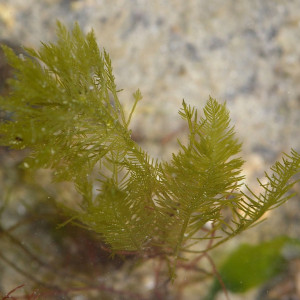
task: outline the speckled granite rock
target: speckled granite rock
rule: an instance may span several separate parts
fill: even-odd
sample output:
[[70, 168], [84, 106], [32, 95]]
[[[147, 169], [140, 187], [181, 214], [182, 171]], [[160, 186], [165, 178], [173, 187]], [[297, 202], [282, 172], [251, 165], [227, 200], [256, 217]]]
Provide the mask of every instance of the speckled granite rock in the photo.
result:
[[130, 1], [69, 1], [64, 0], [48, 1], [29, 0], [25, 2], [20, 0], [0, 0], [0, 36], [25, 45], [37, 47], [40, 40], [46, 41], [54, 38], [55, 20], [60, 19], [70, 27], [77, 20], [86, 32], [93, 27], [101, 46], [105, 47], [111, 54], [119, 86], [125, 89], [124, 98], [129, 100], [131, 94], [137, 87], [142, 90], [145, 101], [140, 106], [140, 116], [136, 117], [136, 125], [150, 140], [171, 132], [179, 121], [177, 113], [183, 98], [200, 108], [210, 95], [220, 100], [227, 100], [239, 134], [244, 140], [245, 151], [257, 153], [270, 163], [276, 158], [279, 152], [293, 147], [300, 150], [300, 141], [297, 134], [300, 121], [300, 104], [299, 99], [300, 89], [297, 84], [300, 73], [300, 68], [297, 63], [300, 59], [300, 52], [296, 46], [300, 42], [299, 26], [300, 5], [299, 1], [255, 1], [191, 1]]

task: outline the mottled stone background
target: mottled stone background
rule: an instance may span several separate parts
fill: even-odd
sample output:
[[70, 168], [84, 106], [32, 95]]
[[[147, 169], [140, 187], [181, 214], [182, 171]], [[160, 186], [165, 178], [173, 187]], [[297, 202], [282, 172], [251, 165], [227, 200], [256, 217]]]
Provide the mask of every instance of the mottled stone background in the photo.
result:
[[[183, 98], [189, 103], [201, 108], [210, 95], [220, 101], [227, 101], [236, 130], [244, 145], [243, 156], [247, 161], [245, 172], [248, 177], [247, 182], [255, 184], [255, 177], [263, 177], [263, 171], [280, 158], [281, 152], [293, 148], [300, 152], [299, 124], [300, 126], [300, 0], [211, 0], [188, 1], [170, 0], [121, 0], [117, 1], [91, 0], [82, 1], [62, 0], [0, 0], [0, 39], [27, 46], [38, 47], [41, 41], [51, 41], [55, 39], [55, 25], [57, 18], [70, 28], [76, 20], [86, 33], [93, 28], [100, 45], [106, 48], [111, 56], [118, 86], [125, 89], [120, 96], [126, 107], [132, 102], [131, 94], [139, 87], [145, 99], [139, 106], [133, 124], [133, 135], [155, 157], [167, 159], [172, 151], [176, 151], [176, 137], [186, 134], [186, 128], [177, 113]], [[299, 238], [300, 211], [299, 198], [295, 198], [279, 210], [272, 212], [272, 218], [254, 232], [259, 235], [258, 239], [265, 235], [270, 236], [286, 233]], [[294, 188], [300, 190], [299, 185]]]
[[140, 134], [145, 136], [148, 140], [156, 140], [175, 130], [180, 122], [177, 113], [183, 98], [189, 103], [201, 108], [209, 95], [221, 101], [227, 101], [239, 135], [243, 140], [246, 153], [255, 153], [268, 163], [273, 162], [282, 150], [287, 150], [291, 147], [300, 150], [300, 141], [298, 134], [300, 115], [300, 87], [298, 83], [300, 76], [300, 51], [298, 46], [300, 41], [300, 1], [260, 1], [232, 0], [194, 1], [142, 1], [104, 1], [88, 0], [84, 1], [50, 0], [0, 0], [0, 38], [28, 46], [38, 47], [41, 41], [52, 41], [55, 37], [55, 20], [62, 20], [70, 29], [76, 20], [86, 32], [94, 28], [100, 46], [105, 47], [111, 55], [119, 87], [125, 89], [123, 100], [129, 101], [130, 95], [135, 89], [140, 88], [144, 96], [135, 125]]

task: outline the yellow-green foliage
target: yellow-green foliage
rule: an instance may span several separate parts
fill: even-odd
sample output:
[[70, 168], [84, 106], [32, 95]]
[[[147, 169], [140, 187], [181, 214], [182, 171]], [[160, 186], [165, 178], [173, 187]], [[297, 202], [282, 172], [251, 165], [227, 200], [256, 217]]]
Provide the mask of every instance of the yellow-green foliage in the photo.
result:
[[[215, 238], [213, 248], [256, 223], [266, 211], [280, 205], [293, 195], [286, 194], [295, 182], [289, 180], [300, 170], [300, 155], [294, 151], [272, 167], [273, 174], [267, 175], [268, 183], [260, 183], [264, 192], [256, 196], [249, 187], [247, 195], [241, 191], [242, 180], [241, 171], [243, 160], [237, 156], [241, 147], [230, 124], [229, 114], [225, 104], [219, 104], [215, 99], [209, 99], [200, 118], [196, 110], [183, 102], [179, 115], [187, 121], [189, 129], [188, 145], [180, 144], [180, 153], [174, 154], [171, 162], [159, 162], [150, 158], [131, 138], [129, 127], [132, 114], [141, 97], [139, 89], [133, 96], [134, 104], [131, 112], [127, 117], [119, 100], [108, 52], [99, 50], [92, 31], [85, 36], [77, 24], [70, 34], [62, 24], [58, 23], [58, 39], [56, 44], [43, 44], [39, 51], [25, 48], [29, 56], [17, 57], [10, 48], [4, 47], [7, 58], [15, 70], [15, 76], [10, 81], [12, 92], [8, 97], [0, 99], [1, 109], [11, 113], [11, 119], [0, 125], [0, 144], [17, 149], [29, 148], [31, 151], [23, 166], [29, 168], [51, 168], [57, 181], [72, 181], [82, 198], [81, 211], [72, 210], [73, 221], [98, 233], [114, 253], [130, 251], [143, 256], [163, 256], [174, 263], [186, 252], [201, 252], [201, 242], [205, 246], [205, 239]], [[220, 232], [212, 238], [212, 231]], [[210, 221], [213, 226], [206, 226]]]

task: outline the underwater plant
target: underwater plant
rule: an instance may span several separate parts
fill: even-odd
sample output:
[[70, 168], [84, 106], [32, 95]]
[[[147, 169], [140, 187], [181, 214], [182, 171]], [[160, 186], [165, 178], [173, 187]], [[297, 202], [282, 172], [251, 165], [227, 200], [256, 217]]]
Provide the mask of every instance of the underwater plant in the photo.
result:
[[[218, 246], [258, 223], [266, 212], [282, 204], [294, 195], [288, 192], [297, 180], [292, 178], [300, 171], [300, 154], [293, 150], [283, 156], [282, 162], [276, 162], [266, 175], [267, 183], [258, 182], [264, 191], [257, 195], [243, 182], [242, 169], [243, 161], [238, 155], [242, 146], [235, 136], [234, 127], [230, 125], [230, 119], [226, 104], [221, 104], [210, 96], [200, 117], [197, 109], [188, 105], [183, 101], [179, 114], [187, 122], [189, 131], [187, 146], [179, 141], [180, 150], [167, 162], [153, 159], [131, 137], [130, 123], [136, 107], [142, 96], [138, 89], [133, 95], [134, 102], [130, 111], [127, 115], [119, 99], [119, 91], [116, 86], [108, 52], [99, 50], [93, 31], [84, 36], [77, 23], [71, 33], [58, 21], [56, 43], [43, 43], [39, 51], [25, 47], [26, 55], [17, 56], [10, 48], [2, 46], [7, 58], [14, 70], [14, 78], [9, 80], [11, 91], [9, 95], [0, 98], [0, 108], [11, 116], [0, 124], [0, 144], [15, 149], [31, 149], [23, 164], [26, 169], [48, 168], [53, 170], [53, 180], [72, 182], [82, 201], [76, 208], [61, 203], [57, 203], [69, 217], [65, 224], [71, 222], [98, 234], [112, 255], [133, 255], [143, 259], [160, 258], [168, 264], [171, 278], [176, 278], [176, 267], [185, 260], [193, 261], [190, 254], [200, 255]], [[242, 190], [243, 185], [248, 192]]]

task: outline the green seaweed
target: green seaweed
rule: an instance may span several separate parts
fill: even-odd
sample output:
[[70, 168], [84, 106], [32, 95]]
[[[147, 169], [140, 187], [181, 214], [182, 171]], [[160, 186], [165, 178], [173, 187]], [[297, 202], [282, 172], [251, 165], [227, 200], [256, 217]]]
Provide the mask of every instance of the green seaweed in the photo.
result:
[[[30, 153], [23, 163], [23, 167], [29, 169], [49, 168], [53, 170], [54, 181], [68, 181], [73, 183], [82, 200], [78, 209], [60, 203], [70, 216], [70, 221], [96, 233], [108, 246], [112, 254], [132, 254], [142, 257], [159, 257], [167, 261], [170, 267], [170, 276], [174, 278], [178, 261], [186, 258], [187, 253], [204, 253], [258, 223], [265, 212], [282, 204], [293, 196], [289, 191], [295, 182], [292, 178], [300, 170], [300, 155], [294, 150], [284, 156], [282, 162], [276, 162], [271, 169], [271, 175], [266, 172], [267, 184], [260, 182], [263, 192], [257, 196], [247, 185], [248, 193], [241, 191], [244, 178], [241, 174], [243, 161], [238, 155], [242, 145], [236, 138], [226, 105], [210, 97], [200, 117], [197, 110], [183, 102], [179, 114], [188, 124], [189, 132], [187, 146], [179, 141], [180, 151], [168, 162], [155, 160], [131, 138], [130, 122], [137, 104], [143, 97], [138, 89], [133, 95], [134, 102], [130, 113], [126, 114], [119, 99], [120, 92], [116, 86], [108, 52], [99, 50], [93, 31], [85, 35], [76, 23], [71, 33], [58, 21], [57, 28], [57, 43], [42, 44], [39, 51], [25, 47], [27, 55], [17, 56], [10, 48], [2, 46], [8, 60], [14, 70], [14, 77], [9, 82], [12, 91], [8, 96], [0, 98], [0, 108], [12, 116], [0, 124], [0, 144], [15, 149], [30, 148]], [[207, 248], [207, 239], [212, 241]]]

